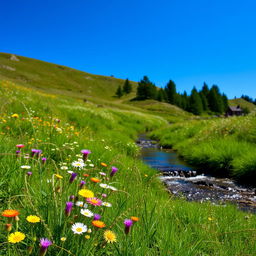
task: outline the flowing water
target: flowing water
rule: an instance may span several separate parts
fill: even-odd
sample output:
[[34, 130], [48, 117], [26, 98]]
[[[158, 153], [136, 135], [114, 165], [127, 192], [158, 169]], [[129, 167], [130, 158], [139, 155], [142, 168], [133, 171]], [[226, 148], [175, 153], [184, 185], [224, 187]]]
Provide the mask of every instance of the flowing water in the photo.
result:
[[256, 213], [256, 189], [240, 185], [236, 183], [231, 179], [227, 178], [220, 178], [207, 175], [197, 171], [182, 160], [175, 151], [168, 149], [163, 149], [154, 141], [147, 138], [146, 135], [140, 135], [137, 143], [141, 148], [141, 157], [143, 161], [153, 168], [158, 170], [163, 174], [160, 178], [164, 183], [172, 194], [185, 198], [190, 201], [211, 201], [212, 203], [225, 205], [226, 202], [235, 203], [240, 209]]

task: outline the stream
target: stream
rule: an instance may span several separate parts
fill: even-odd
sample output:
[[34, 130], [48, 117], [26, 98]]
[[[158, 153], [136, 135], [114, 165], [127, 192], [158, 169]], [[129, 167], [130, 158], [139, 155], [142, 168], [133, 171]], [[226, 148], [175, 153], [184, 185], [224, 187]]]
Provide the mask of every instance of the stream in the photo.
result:
[[224, 205], [228, 202], [236, 204], [239, 209], [251, 212], [256, 213], [256, 190], [255, 188], [243, 186], [238, 184], [230, 178], [221, 178], [208, 175], [198, 171], [179, 158], [177, 153], [170, 149], [163, 149], [158, 145], [156, 141], [149, 139], [143, 134], [138, 137], [137, 144], [141, 149], [141, 157], [143, 161], [151, 167], [161, 172], [162, 174], [160, 178], [172, 194], [179, 197], [184, 197], [189, 201], [201, 201], [199, 202], [209, 201], [215, 204]]

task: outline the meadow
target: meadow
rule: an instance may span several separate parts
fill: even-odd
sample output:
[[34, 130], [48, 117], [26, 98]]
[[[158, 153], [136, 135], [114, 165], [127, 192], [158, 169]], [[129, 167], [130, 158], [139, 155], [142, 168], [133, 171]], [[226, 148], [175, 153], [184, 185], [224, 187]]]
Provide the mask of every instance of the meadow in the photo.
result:
[[111, 107], [101, 107], [97, 104], [85, 102], [64, 95], [52, 94], [21, 86], [8, 81], [1, 81], [0, 94], [1, 111], [0, 124], [1, 189], [0, 194], [1, 229], [0, 236], [0, 255], [118, 255], [185, 255], [255, 255], [256, 247], [256, 215], [239, 211], [233, 205], [221, 206], [205, 203], [193, 203], [171, 197], [158, 178], [159, 173], [143, 164], [139, 157], [139, 149], [134, 142], [139, 133], [156, 130], [169, 124], [164, 118], [140, 111]]

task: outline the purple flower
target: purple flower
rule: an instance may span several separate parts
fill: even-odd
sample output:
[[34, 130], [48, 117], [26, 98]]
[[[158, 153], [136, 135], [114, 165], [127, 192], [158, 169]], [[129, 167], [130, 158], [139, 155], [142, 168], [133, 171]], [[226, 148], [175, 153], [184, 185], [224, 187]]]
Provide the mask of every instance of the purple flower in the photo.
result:
[[70, 216], [71, 210], [72, 212], [73, 202], [66, 202], [66, 206], [65, 211], [66, 216]]
[[100, 220], [101, 219], [101, 215], [97, 214], [94, 214], [94, 220]]
[[80, 188], [82, 188], [86, 183], [86, 182], [82, 180], [81, 182], [80, 180]]
[[39, 157], [42, 152], [42, 150], [37, 149], [33, 149], [32, 148], [31, 153], [32, 158], [35, 154], [36, 155]]
[[70, 200], [74, 200], [75, 198], [74, 194], [73, 196], [72, 194], [69, 198]]
[[73, 172], [71, 175], [69, 182], [72, 183], [76, 178], [78, 174]]
[[46, 253], [49, 246], [52, 245], [52, 242], [46, 238], [42, 238], [41, 240], [40, 238], [40, 248], [41, 246], [40, 250], [40, 254], [38, 255], [43, 256], [46, 254]]
[[45, 157], [44, 157], [41, 159], [43, 164], [46, 162], [47, 158]]
[[82, 155], [83, 153], [83, 159], [86, 160], [87, 160], [88, 156], [91, 152], [91, 151], [87, 149], [83, 149], [84, 150], [81, 150]]
[[102, 197], [106, 198], [107, 196], [108, 195], [104, 193], [103, 192]]
[[22, 151], [18, 150], [17, 149], [16, 153], [17, 158], [21, 152]]
[[118, 170], [118, 168], [114, 166], [112, 166], [112, 170], [110, 174], [111, 178]]
[[32, 174], [31, 170], [30, 172], [29, 170], [27, 173], [28, 176], [31, 176]]
[[125, 230], [125, 234], [128, 234], [130, 231], [131, 226], [133, 225], [133, 221], [130, 219], [126, 219], [124, 220]]

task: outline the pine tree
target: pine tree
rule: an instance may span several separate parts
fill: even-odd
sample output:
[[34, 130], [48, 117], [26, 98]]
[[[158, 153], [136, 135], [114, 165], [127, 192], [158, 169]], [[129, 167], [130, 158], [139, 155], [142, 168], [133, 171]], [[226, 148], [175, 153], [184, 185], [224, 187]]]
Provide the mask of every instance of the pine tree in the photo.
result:
[[137, 99], [141, 100], [150, 99], [157, 99], [157, 89], [155, 85], [149, 80], [147, 76], [144, 76], [142, 80], [138, 83], [137, 92]]
[[204, 82], [201, 92], [206, 96], [207, 99], [209, 93], [209, 89], [208, 85]]
[[160, 88], [157, 93], [157, 100], [161, 102], [163, 102], [167, 101], [167, 97], [164, 89], [162, 88]]
[[218, 86], [214, 85], [213, 85], [209, 92], [208, 98], [209, 106], [209, 107], [212, 112], [219, 113], [223, 113], [224, 111], [224, 106], [222, 96], [219, 91], [219, 90]]
[[165, 89], [168, 101], [171, 104], [175, 104], [176, 92], [176, 87], [175, 83], [171, 80], [170, 79], [165, 88]]
[[201, 98], [195, 87], [194, 87], [191, 92], [190, 99], [190, 112], [191, 112], [196, 115], [200, 115], [203, 111], [203, 107], [202, 103]]
[[121, 86], [119, 86], [116, 91], [115, 95], [119, 98], [121, 98], [123, 96], [123, 92]]
[[223, 109], [225, 113], [228, 109], [228, 105], [229, 107], [228, 102], [228, 98], [227, 97], [223, 92], [222, 97], [223, 103], [224, 109]]
[[203, 107], [204, 112], [205, 111], [208, 111], [209, 110], [207, 97], [205, 95], [202, 91], [198, 94], [200, 95]]
[[128, 79], [126, 79], [123, 86], [123, 91], [125, 94], [129, 94], [132, 90], [132, 87]]

